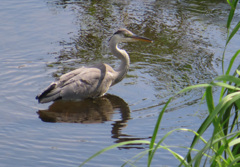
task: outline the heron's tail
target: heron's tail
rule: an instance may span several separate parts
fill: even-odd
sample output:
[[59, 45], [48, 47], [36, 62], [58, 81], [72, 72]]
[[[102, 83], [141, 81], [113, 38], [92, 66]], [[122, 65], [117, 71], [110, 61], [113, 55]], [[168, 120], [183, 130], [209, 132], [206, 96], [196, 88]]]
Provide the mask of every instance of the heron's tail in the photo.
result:
[[37, 99], [39, 103], [45, 103], [61, 99], [60, 93], [60, 89], [58, 88], [56, 83], [55, 82], [53, 83], [43, 91], [44, 92], [36, 96], [36, 100]]

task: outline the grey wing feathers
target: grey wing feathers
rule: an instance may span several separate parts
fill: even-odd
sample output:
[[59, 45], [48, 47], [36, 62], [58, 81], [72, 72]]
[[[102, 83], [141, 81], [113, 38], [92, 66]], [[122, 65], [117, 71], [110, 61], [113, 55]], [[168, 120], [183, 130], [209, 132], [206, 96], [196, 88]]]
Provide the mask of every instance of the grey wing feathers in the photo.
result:
[[84, 67], [80, 68], [68, 73], [61, 76], [58, 81], [54, 82], [41, 94], [36, 97], [36, 99], [38, 99], [40, 103], [44, 103], [60, 99], [84, 99], [90, 97], [92, 98], [97, 97], [102, 95], [108, 90], [112, 83], [113, 79], [111, 73], [111, 68], [109, 72], [107, 69], [109, 66], [102, 64], [95, 67]]
[[56, 89], [56, 85], [58, 85], [55, 82], [53, 83], [43, 91], [44, 92], [36, 96], [36, 99], [38, 99], [39, 103], [45, 103], [56, 100], [61, 99], [60, 94], [60, 90], [58, 89]]

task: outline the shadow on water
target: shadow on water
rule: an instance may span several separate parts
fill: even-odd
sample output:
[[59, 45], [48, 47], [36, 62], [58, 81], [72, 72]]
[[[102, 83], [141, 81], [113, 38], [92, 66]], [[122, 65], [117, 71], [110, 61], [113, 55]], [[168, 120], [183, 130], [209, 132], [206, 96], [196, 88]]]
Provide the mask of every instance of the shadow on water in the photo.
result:
[[[82, 101], [64, 101], [62, 100], [56, 101], [52, 104], [51, 104], [47, 110], [40, 110], [38, 111], [39, 117], [42, 121], [47, 122], [54, 122], [77, 123], [81, 123], [85, 124], [96, 123], [102, 123], [108, 121], [112, 121], [112, 114], [113, 116], [115, 110], [119, 110], [121, 114], [121, 120], [118, 124], [122, 126], [124, 124], [130, 119], [130, 110], [127, 103], [122, 99], [118, 97], [113, 95], [108, 94], [104, 96], [94, 99], [86, 99]], [[118, 130], [121, 127], [119, 126]]]
[[[60, 123], [77, 123], [88, 124], [103, 123], [107, 121], [112, 121], [112, 139], [116, 139], [116, 143], [125, 141], [136, 140], [140, 140], [145, 138], [136, 138], [131, 135], [123, 134], [122, 129], [127, 126], [127, 122], [131, 119], [129, 106], [124, 100], [119, 97], [109, 94], [107, 94], [101, 97], [94, 99], [86, 99], [82, 101], [64, 101], [62, 100], [56, 101], [52, 104], [51, 104], [47, 110], [40, 110], [37, 112], [40, 118], [43, 122]], [[130, 145], [123, 147], [118, 147], [127, 149], [132, 148], [146, 148], [139, 145]], [[116, 112], [119, 112], [121, 118], [114, 119], [113, 117]]]

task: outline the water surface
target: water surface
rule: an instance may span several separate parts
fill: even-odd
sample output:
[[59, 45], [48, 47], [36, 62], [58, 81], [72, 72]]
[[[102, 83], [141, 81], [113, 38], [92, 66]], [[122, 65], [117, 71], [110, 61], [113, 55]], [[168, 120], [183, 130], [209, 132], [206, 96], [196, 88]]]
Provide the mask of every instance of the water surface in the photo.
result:
[[[1, 2], [0, 13], [0, 34], [1, 38], [0, 45], [0, 78], [0, 103], [1, 107], [0, 112], [0, 162], [1, 166], [77, 166], [94, 153], [105, 147], [121, 141], [143, 139], [149, 140], [158, 115], [167, 100], [178, 91], [187, 86], [200, 83], [210, 82], [216, 75], [221, 73], [221, 56], [225, 41], [225, 26], [229, 8], [224, 1], [168, 1], [164, 0], [158, 1], [151, 0], [147, 1], [138, 0], [132, 1], [34, 1], [20, 1], [13, 0]], [[119, 61], [113, 57], [108, 49], [108, 41], [110, 37], [120, 27], [125, 27], [137, 34], [154, 40], [153, 44], [140, 43], [124, 44], [120, 45], [130, 54], [131, 64], [127, 77], [121, 82], [110, 89], [107, 95], [102, 98], [80, 102], [58, 102], [43, 104], [38, 104], [34, 97], [39, 93], [49, 84], [63, 74], [83, 65], [101, 62], [107, 63], [114, 67], [119, 66]], [[184, 127], [196, 130], [206, 115], [206, 107], [199, 105], [203, 90], [195, 90], [179, 96], [172, 103], [164, 116], [159, 134], [159, 138], [174, 128]], [[147, 148], [147, 145], [131, 145], [109, 151], [90, 162], [85, 166], [120, 166], [125, 160], [130, 158]], [[152, 166], [175, 166], [179, 163], [172, 159], [171, 154], [161, 150], [157, 154]], [[177, 132], [167, 140], [165, 144], [189, 146], [192, 135], [188, 133]], [[228, 61], [239, 46], [239, 34], [236, 35], [226, 55]], [[136, 166], [146, 166], [146, 158], [142, 158]], [[185, 150], [175, 149], [184, 155]]]

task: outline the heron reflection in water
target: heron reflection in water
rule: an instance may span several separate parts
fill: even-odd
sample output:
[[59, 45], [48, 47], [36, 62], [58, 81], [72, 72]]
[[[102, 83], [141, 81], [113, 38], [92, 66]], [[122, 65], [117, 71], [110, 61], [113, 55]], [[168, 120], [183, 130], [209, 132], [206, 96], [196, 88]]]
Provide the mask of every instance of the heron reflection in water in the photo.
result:
[[[140, 140], [149, 139], [149, 137], [139, 137], [134, 135], [123, 133], [122, 130], [126, 127], [128, 122], [131, 118], [130, 109], [128, 105], [124, 100], [117, 96], [109, 94], [107, 94], [101, 97], [93, 99], [89, 98], [81, 101], [73, 101], [61, 100], [53, 102], [48, 108], [44, 110], [40, 110], [37, 112], [41, 120], [45, 122], [60, 123], [73, 123], [90, 124], [103, 123], [107, 121], [111, 121], [112, 130], [111, 131], [112, 137], [115, 141], [117, 143], [125, 141], [136, 140]], [[130, 145], [119, 147], [119, 149], [126, 149], [135, 148], [142, 149], [148, 147], [148, 145], [139, 145], [132, 144], [134, 145]], [[116, 118], [116, 114], [120, 115]]]
[[48, 109], [44, 110], [40, 110], [38, 111], [39, 117], [42, 121], [47, 122], [58, 122], [65, 123], [63, 122], [72, 123], [81, 123], [85, 124], [98, 123], [102, 123], [108, 121], [112, 121], [113, 114], [116, 114], [115, 110], [119, 111], [120, 116], [121, 114], [121, 119], [116, 121], [116, 122], [120, 121], [122, 125], [126, 123], [130, 118], [130, 110], [128, 105], [124, 100], [119, 97], [113, 95], [107, 94], [99, 98], [93, 99], [88, 98], [81, 101], [66, 101], [68, 100], [60, 101], [56, 101], [52, 104], [50, 105]]
[[115, 33], [114, 33], [109, 42], [110, 49], [114, 56], [115, 56], [122, 61], [119, 67], [116, 71], [110, 66], [106, 64], [99, 64], [94, 66], [84, 67], [74, 70], [61, 76], [58, 81], [54, 82], [47, 87], [43, 93], [37, 95], [36, 99], [41, 103], [46, 103], [51, 101], [55, 101], [60, 99], [67, 100], [74, 100], [79, 99], [94, 98], [102, 96], [107, 92], [110, 87], [116, 84], [122, 80], [126, 75], [129, 68], [130, 60], [129, 56], [125, 50], [118, 48], [118, 43], [125, 42], [133, 42], [137, 41], [152, 42], [152, 40], [142, 37], [136, 35], [126, 29], [120, 29]]
[[[122, 134], [121, 130], [126, 126], [129, 119], [131, 119], [129, 106], [124, 100], [117, 96], [107, 94], [99, 98], [93, 99], [85, 99], [81, 101], [56, 101], [50, 105], [48, 109], [44, 110], [40, 110], [37, 112], [41, 120], [45, 122], [72, 123], [92, 124], [99, 123], [103, 123], [107, 121], [112, 121], [112, 138], [119, 140], [122, 138], [129, 137], [128, 135]], [[113, 119], [113, 115], [118, 113], [120, 115], [119, 119]]]

